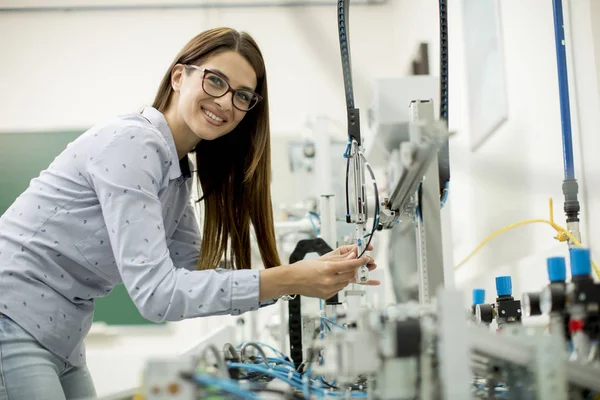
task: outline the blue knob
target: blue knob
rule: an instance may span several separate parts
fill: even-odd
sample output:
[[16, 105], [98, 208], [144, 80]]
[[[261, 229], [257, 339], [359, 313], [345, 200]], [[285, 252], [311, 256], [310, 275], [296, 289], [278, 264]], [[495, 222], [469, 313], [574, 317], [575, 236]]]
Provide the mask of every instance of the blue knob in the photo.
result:
[[568, 251], [570, 252], [571, 272], [572, 276], [589, 276], [591, 272], [590, 250], [582, 248], [572, 248]]
[[496, 277], [496, 289], [498, 297], [503, 296], [508, 296], [512, 295], [512, 284], [511, 277], [509, 276], [498, 276], [500, 277]]
[[564, 257], [552, 257], [547, 259], [547, 265], [548, 275], [550, 282], [566, 282], [566, 263]]
[[472, 296], [473, 301], [473, 305], [477, 305], [486, 303], [485, 302], [485, 290], [483, 289], [473, 289]]

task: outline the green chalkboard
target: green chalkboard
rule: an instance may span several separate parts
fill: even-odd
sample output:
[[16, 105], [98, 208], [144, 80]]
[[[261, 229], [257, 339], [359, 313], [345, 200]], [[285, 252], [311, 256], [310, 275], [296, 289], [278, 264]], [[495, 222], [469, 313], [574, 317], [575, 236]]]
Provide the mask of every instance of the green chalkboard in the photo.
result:
[[[0, 133], [0, 215], [4, 213], [14, 201], [28, 186], [31, 180], [39, 175], [41, 171], [47, 168], [57, 155], [61, 153], [69, 143], [78, 137], [84, 130], [76, 131], [36, 132]], [[118, 285], [108, 296], [96, 300], [94, 321], [100, 321], [110, 325], [156, 325], [141, 316], [123, 285]]]

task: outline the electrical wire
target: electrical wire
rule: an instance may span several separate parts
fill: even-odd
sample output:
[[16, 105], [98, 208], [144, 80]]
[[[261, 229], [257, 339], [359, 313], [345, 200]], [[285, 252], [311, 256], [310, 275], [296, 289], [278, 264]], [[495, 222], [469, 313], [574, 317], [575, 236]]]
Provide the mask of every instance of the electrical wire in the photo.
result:
[[[232, 397], [248, 399], [259, 399], [256, 394], [265, 393], [276, 393], [291, 399], [310, 398], [311, 391], [317, 398], [328, 397], [347, 397], [351, 398], [366, 397], [363, 386], [352, 385], [347, 392], [340, 389], [327, 382], [321, 377], [314, 379], [310, 379], [310, 366], [317, 352], [310, 352], [307, 371], [303, 374], [295, 370], [292, 362], [285, 354], [264, 343], [256, 342], [247, 342], [237, 347], [242, 349], [239, 351], [229, 343], [224, 344], [223, 352], [235, 359], [244, 358], [245, 350], [249, 347], [256, 348], [263, 356], [247, 358], [252, 362], [228, 362], [224, 364], [227, 370], [245, 371], [238, 379], [252, 382], [249, 387], [242, 387], [227, 374], [225, 378], [215, 377], [205, 373], [183, 373], [181, 378], [193, 381], [200, 386], [219, 391], [210, 395], [228, 393], [227, 397]], [[289, 384], [292, 388], [303, 391], [303, 397], [299, 393], [263, 387], [274, 378]], [[220, 352], [213, 346], [207, 346], [202, 353], [202, 358], [206, 359], [207, 352], [212, 352], [216, 357]], [[273, 351], [277, 357], [267, 357], [262, 347], [266, 347]], [[343, 327], [325, 317], [323, 322], [330, 323], [341, 328]], [[314, 339], [311, 347], [314, 348]], [[218, 356], [219, 362], [223, 361]]]
[[224, 354], [225, 354], [229, 353], [230, 357], [234, 359], [235, 361], [242, 362], [241, 357], [236, 348], [230, 343], [225, 343], [223, 349]]
[[[344, 326], [340, 325], [333, 321], [325, 317], [321, 317], [321, 322], [325, 322], [326, 324], [330, 324], [338, 328], [345, 330], [347, 330], [348, 329]], [[330, 331], [332, 330], [328, 327]]]
[[444, 188], [442, 197], [440, 209], [443, 209], [447, 201], [449, 193], [449, 182], [446, 182], [445, 188]]
[[[371, 177], [373, 184], [375, 199], [375, 210], [373, 218], [373, 223], [371, 232], [360, 238], [357, 240], [368, 238], [367, 244], [357, 258], [361, 257], [366, 253], [367, 249], [371, 243], [373, 237], [379, 223], [380, 206], [378, 189], [374, 173], [371, 167], [362, 152], [358, 152], [357, 156], [362, 160]], [[351, 223], [350, 215], [351, 217], [349, 206], [349, 178], [350, 156], [347, 149], [346, 153], [344, 155], [347, 159], [347, 163], [345, 180], [346, 200], [346, 222]]]
[[254, 343], [258, 344], [260, 346], [265, 347], [271, 350], [274, 354], [283, 359], [288, 361], [292, 362], [291, 358], [284, 353], [265, 343], [261, 342], [254, 341]]
[[268, 357], [266, 361], [266, 363], [263, 358], [259, 356], [260, 357], [249, 357], [249, 359], [254, 359], [257, 363], [262, 364], [262, 363], [267, 364], [284, 365], [293, 368], [295, 368], [293, 362], [286, 360], [282, 358], [274, 357]]
[[[287, 391], [279, 389], [269, 388], [262, 386], [255, 386], [253, 385], [246, 389], [239, 387], [239, 385], [229, 380], [222, 380], [203, 374], [198, 374], [194, 375], [190, 374], [182, 374], [183, 379], [192, 381], [200, 385], [204, 385], [216, 388], [224, 392], [246, 399], [260, 399], [254, 392], [258, 394], [265, 393], [272, 393], [281, 395], [288, 399], [298, 400], [305, 399], [300, 394], [293, 391]], [[259, 373], [260, 376], [265, 374]]]
[[[328, 396], [339, 397], [346, 396], [347, 392], [334, 385], [335, 381], [332, 383], [326, 382], [322, 376], [315, 379], [310, 379], [310, 366], [317, 352], [313, 351], [309, 354], [308, 367], [306, 373], [301, 373], [300, 370], [296, 371], [293, 364], [286, 355], [269, 345], [259, 342], [252, 342], [257, 345], [267, 347], [277, 355], [282, 357], [269, 357], [267, 360], [268, 365], [262, 364], [260, 357], [252, 357], [252, 361], [259, 362], [259, 364], [251, 363], [227, 363], [230, 370], [247, 370], [240, 378], [241, 379], [263, 384], [274, 379], [282, 380], [289, 384], [295, 389], [302, 390], [304, 394], [304, 399], [310, 397], [311, 390], [318, 397]], [[366, 387], [365, 385], [355, 384], [348, 387], [349, 390], [353, 391], [351, 397], [364, 397], [367, 395], [363, 391]], [[342, 329], [346, 328], [325, 317], [321, 323], [331, 323]], [[262, 387], [256, 387], [252, 386], [246, 390], [258, 392], [264, 391]], [[316, 329], [311, 348], [314, 348], [314, 343], [318, 337]], [[290, 393], [284, 392], [277, 392], [285, 395]]]
[[321, 219], [319, 215], [320, 214], [315, 213], [317, 212], [309, 211], [308, 214], [315, 217], [316, 218], [320, 221], [321, 221]]
[[[267, 375], [270, 375], [282, 381], [299, 390], [305, 390], [306, 376], [301, 376], [296, 372], [292, 370], [282, 370], [275, 367], [267, 368], [262, 365], [238, 363], [230, 363], [228, 363], [229, 368], [246, 369], [252, 371], [261, 372]], [[338, 391], [338, 392], [321, 387], [315, 385], [319, 383], [316, 379], [311, 388], [318, 396], [324, 396], [341, 397], [348, 396], [353, 398], [360, 397], [366, 397], [366, 393], [355, 391], [346, 392]]]
[[[307, 351], [308, 357], [306, 364], [306, 369], [302, 371], [306, 376], [310, 377], [311, 373], [312, 364], [317, 356], [317, 352], [315, 346], [317, 340], [322, 331], [321, 326], [319, 329], [315, 329], [311, 342], [311, 344]], [[305, 385], [307, 386], [303, 387], [304, 393], [307, 398], [310, 398], [310, 385]]]
[[349, 178], [350, 158], [349, 154], [350, 146], [352, 144], [349, 143], [345, 153], [344, 156], [347, 160], [346, 164], [345, 185], [346, 208], [346, 223], [351, 223], [351, 219], [349, 203]]
[[357, 258], [362, 257], [371, 243], [372, 239], [377, 228], [379, 222], [380, 206], [378, 189], [375, 177], [372, 169], [370, 165], [362, 153], [359, 153], [359, 155], [362, 159], [365, 166], [369, 172], [373, 183], [375, 199], [375, 210], [373, 220], [373, 224], [371, 232], [368, 236], [368, 241], [361, 254]]
[[[264, 373], [256, 372], [246, 372], [245, 374], [241, 374], [236, 378], [233, 379], [244, 380], [245, 380], [257, 383], [268, 383], [274, 379], [276, 378], [269, 376], [262, 374]], [[239, 370], [232, 368], [231, 371], [239, 371]]]
[[[454, 267], [455, 271], [464, 265], [478, 252], [490, 241], [501, 234], [518, 227], [530, 224], [539, 223], [548, 224], [557, 231], [557, 236], [555, 237], [558, 241], [563, 242], [570, 240], [578, 247], [582, 247], [582, 244], [567, 230], [554, 222], [553, 207], [552, 198], [549, 201], [549, 208], [550, 218], [549, 220], [541, 219], [535, 219], [518, 222], [507, 226], [493, 233], [484, 239], [467, 257]], [[596, 275], [600, 279], [600, 270], [592, 259], [591, 264]]]
[[243, 362], [245, 355], [245, 350], [249, 347], [255, 348], [260, 354], [264, 363], [268, 365], [267, 362], [268, 356], [267, 358], [266, 354], [262, 348], [259, 343], [253, 342], [246, 342], [242, 345], [240, 353]]
[[220, 374], [224, 377], [230, 378], [229, 372], [225, 364], [220, 352], [216, 346], [209, 344], [203, 350], [200, 356], [199, 364], [201, 361], [207, 362], [207, 353], [210, 352], [212, 353], [217, 363]]
[[301, 390], [304, 389], [302, 386], [303, 385], [302, 376], [298, 373], [292, 370], [287, 370], [289, 369], [282, 370], [275, 367], [253, 364], [243, 363], [233, 363], [229, 362], [228, 364], [229, 368], [243, 369], [250, 371], [257, 372], [274, 377], [283, 381], [291, 386]]
[[314, 222], [313, 217], [317, 214], [310, 212], [307, 213], [307, 218], [310, 222], [313, 228], [315, 235], [315, 236], [319, 236], [320, 231], [319, 230]]

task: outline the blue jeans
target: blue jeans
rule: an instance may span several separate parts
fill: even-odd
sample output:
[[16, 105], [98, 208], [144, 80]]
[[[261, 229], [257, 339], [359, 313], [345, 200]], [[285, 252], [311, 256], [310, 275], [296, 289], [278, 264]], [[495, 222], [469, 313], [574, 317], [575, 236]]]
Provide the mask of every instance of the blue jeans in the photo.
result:
[[40, 345], [34, 338], [8, 317], [0, 314], [0, 400], [51, 400], [78, 399], [96, 396], [95, 388], [90, 374], [86, 366], [74, 367]]

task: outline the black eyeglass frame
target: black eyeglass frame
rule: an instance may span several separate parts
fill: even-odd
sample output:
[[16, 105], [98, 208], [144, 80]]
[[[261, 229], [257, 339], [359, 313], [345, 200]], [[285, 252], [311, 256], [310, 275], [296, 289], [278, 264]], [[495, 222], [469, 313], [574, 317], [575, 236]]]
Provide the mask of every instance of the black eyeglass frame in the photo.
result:
[[[230, 84], [226, 77], [219, 73], [206, 68], [201, 67], [193, 64], [182, 64], [186, 67], [189, 67], [196, 70], [203, 72], [202, 83], [202, 88], [205, 93], [214, 98], [219, 98], [224, 96], [231, 91], [232, 95], [232, 106], [239, 110], [243, 112], [247, 112], [251, 110], [257, 106], [262, 100], [262, 96], [257, 93], [247, 89], [233, 89]], [[227, 90], [222, 94], [217, 96], [209, 93], [204, 87], [206, 75], [207, 71], [208, 72], [222, 78], [227, 85]], [[235, 105], [234, 100], [237, 91], [249, 92], [256, 96], [257, 100], [249, 109], [243, 109]]]

